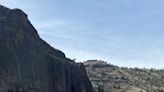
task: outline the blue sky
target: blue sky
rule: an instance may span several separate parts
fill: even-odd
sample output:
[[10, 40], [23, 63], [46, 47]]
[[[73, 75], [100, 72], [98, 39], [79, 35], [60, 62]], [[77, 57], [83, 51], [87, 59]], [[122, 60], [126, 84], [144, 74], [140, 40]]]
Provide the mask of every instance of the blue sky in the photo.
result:
[[164, 11], [164, 0], [46, 0], [48, 1], [42, 0], [1, 0], [0, 4], [7, 6], [11, 8], [19, 8], [23, 10], [27, 13], [30, 20], [35, 27], [38, 31], [40, 36], [45, 40], [52, 46], [63, 51], [66, 55], [68, 57], [72, 59], [75, 58], [79, 61], [84, 61], [90, 59], [99, 59], [107, 61], [110, 63], [121, 66], [135, 67], [144, 67], [151, 68], [149, 67], [160, 68], [164, 68]]

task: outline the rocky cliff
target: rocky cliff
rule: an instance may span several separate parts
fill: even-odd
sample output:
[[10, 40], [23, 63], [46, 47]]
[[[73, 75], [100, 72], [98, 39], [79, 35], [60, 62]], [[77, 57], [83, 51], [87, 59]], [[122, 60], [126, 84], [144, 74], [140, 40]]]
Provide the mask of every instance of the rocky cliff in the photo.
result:
[[84, 67], [83, 64], [79, 63], [75, 63], [75, 62], [65, 57], [64, 53], [58, 50], [53, 48], [40, 38], [37, 32], [28, 19], [26, 14], [22, 11], [19, 9], [9, 9], [5, 7], [1, 6], [0, 7], [0, 92], [92, 92], [92, 87], [88, 78]]

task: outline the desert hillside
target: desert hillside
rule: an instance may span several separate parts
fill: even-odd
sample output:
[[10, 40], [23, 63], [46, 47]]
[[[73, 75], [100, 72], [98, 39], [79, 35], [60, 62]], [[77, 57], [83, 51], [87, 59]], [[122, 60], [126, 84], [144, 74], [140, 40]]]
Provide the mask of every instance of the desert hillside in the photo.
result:
[[91, 60], [84, 62], [84, 64], [85, 66], [89, 77], [95, 90], [95, 92], [164, 92], [164, 70], [148, 69], [131, 68], [121, 67], [115, 66], [107, 63], [107, 62], [95, 60]]

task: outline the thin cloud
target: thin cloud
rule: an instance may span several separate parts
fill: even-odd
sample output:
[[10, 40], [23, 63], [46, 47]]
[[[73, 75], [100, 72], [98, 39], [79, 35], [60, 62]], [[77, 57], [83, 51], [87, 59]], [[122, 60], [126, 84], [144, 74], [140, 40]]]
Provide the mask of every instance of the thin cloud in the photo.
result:
[[36, 25], [37, 27], [37, 28], [46, 30], [44, 29], [48, 30], [52, 29], [50, 30], [59, 28], [64, 27], [69, 27], [71, 23], [69, 23], [65, 21], [61, 20], [54, 19], [49, 21], [36, 22], [34, 23], [38, 25]]
[[77, 60], [84, 61], [88, 59], [100, 59], [107, 60], [112, 63], [117, 65], [124, 66], [135, 67], [133, 66], [144, 67], [153, 67], [160, 68], [164, 67], [163, 59], [164, 49], [163, 38], [164, 30], [164, 21], [163, 14], [164, 16], [163, 7], [164, 1], [160, 0], [156, 1], [151, 0], [150, 2], [143, 0], [134, 0], [136, 1], [128, 0], [123, 1], [117, 0], [106, 1], [92, 0], [87, 1], [83, 0], [79, 1], [74, 0], [70, 1], [66, 0], [60, 1], [55, 0], [46, 1], [42, 0], [38, 2], [37, 0], [30, 0], [26, 1], [20, 0], [1, 0], [1, 4], [13, 8], [21, 8], [29, 15], [29, 19], [38, 31], [40, 36], [50, 44], [66, 53], [67, 56], [71, 58], [76, 58]]

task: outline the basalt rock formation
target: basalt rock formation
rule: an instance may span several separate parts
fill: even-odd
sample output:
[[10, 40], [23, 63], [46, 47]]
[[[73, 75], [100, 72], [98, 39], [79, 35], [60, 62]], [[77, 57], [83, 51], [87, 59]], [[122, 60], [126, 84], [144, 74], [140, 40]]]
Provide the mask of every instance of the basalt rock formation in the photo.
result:
[[64, 53], [58, 50], [53, 48], [40, 38], [37, 32], [33, 26], [28, 19], [27, 16], [22, 10], [18, 9], [10, 9], [3, 6], [0, 6], [0, 92], [92, 92], [92, 87], [90, 82], [88, 78], [84, 67], [83, 64], [79, 63], [75, 63], [75, 62], [67, 58], [66, 57]]

